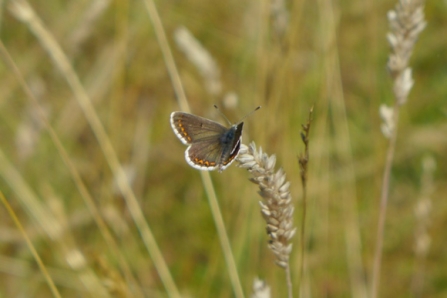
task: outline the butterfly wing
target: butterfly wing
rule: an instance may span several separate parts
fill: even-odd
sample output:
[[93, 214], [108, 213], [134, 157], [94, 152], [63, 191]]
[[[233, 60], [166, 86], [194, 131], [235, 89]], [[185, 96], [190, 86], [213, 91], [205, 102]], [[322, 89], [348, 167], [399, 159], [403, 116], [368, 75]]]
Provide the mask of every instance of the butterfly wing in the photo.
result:
[[216, 122], [209, 120], [205, 118], [182, 112], [173, 112], [171, 115], [171, 125], [173, 130], [177, 136], [184, 144], [189, 145], [193, 143], [207, 141], [212, 141], [217, 138], [228, 129]]
[[213, 170], [217, 169], [220, 165], [220, 161], [222, 153], [222, 148], [217, 140], [210, 142], [197, 142], [189, 146], [185, 152], [185, 158], [188, 164], [197, 169], [202, 170]]

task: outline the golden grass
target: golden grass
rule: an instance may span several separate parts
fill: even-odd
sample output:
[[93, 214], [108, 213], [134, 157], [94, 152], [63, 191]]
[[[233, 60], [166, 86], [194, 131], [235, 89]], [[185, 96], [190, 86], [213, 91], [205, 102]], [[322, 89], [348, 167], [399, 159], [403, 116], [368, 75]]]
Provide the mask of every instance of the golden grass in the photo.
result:
[[[114, 2], [105, 0], [68, 2], [46, 1], [27, 9], [25, 0], [9, 1], [1, 11], [0, 76], [0, 191], [4, 193], [14, 213], [0, 207], [0, 296], [47, 297], [55, 293], [46, 281], [51, 279], [62, 297], [233, 297], [250, 296], [257, 275], [268, 284], [272, 297], [286, 297], [287, 287], [283, 269], [273, 265], [275, 258], [266, 245], [268, 238], [259, 210], [259, 198], [245, 171], [233, 166], [221, 173], [199, 173], [184, 162], [184, 149], [171, 130], [168, 117], [173, 110], [191, 110], [194, 114], [218, 120], [213, 104], [220, 106], [233, 122], [257, 105], [264, 108], [246, 120], [243, 139], [246, 144], [252, 141], [277, 157], [277, 165], [286, 171], [295, 208], [293, 223], [300, 229], [303, 203], [297, 156], [304, 150], [300, 134], [310, 107], [314, 106], [308, 165], [305, 264], [301, 285], [298, 280], [301, 267], [301, 234], [295, 235], [289, 262], [295, 297], [366, 297], [371, 285], [382, 174], [388, 142], [380, 132], [379, 106], [393, 101], [392, 82], [385, 70], [389, 49], [385, 38], [388, 31], [386, 12], [394, 8], [397, 1], [341, 3], [326, 1], [260, 2], [160, 1]], [[443, 236], [447, 214], [446, 181], [447, 118], [444, 59], [447, 7], [443, 1], [426, 3], [427, 27], [419, 37], [410, 62], [415, 82], [406, 105], [401, 108], [392, 172], [380, 271], [380, 297], [410, 296], [443, 297], [446, 291], [445, 257]], [[213, 72], [204, 72], [188, 58], [176, 39], [179, 28], [186, 28], [214, 61]], [[38, 269], [33, 253], [9, 215], [15, 213], [48, 272]], [[210, 78], [221, 88], [209, 88]]]

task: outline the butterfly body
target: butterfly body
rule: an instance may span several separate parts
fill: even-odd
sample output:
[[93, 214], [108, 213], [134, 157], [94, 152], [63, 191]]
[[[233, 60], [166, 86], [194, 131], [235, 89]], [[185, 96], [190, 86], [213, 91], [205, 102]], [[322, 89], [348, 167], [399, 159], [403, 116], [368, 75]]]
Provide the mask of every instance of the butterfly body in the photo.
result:
[[171, 115], [171, 125], [174, 132], [179, 139], [188, 147], [185, 152], [185, 158], [189, 165], [200, 170], [207, 170], [209, 171], [218, 169], [220, 172], [227, 168], [234, 160], [238, 155], [240, 147], [242, 134], [243, 121], [228, 128], [214, 121], [201, 117], [187, 113], [181, 112], [173, 112]]

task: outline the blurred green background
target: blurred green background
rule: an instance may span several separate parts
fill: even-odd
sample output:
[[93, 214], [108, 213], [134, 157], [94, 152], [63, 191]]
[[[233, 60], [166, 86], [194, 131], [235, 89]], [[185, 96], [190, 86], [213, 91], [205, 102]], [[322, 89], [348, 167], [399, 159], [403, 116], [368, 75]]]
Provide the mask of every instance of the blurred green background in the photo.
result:
[[[300, 229], [302, 216], [302, 193], [297, 156], [304, 150], [300, 135], [301, 125], [306, 123], [310, 107], [314, 106], [310, 143], [307, 226], [306, 273], [302, 286], [311, 297], [363, 297], [370, 284], [376, 236], [379, 201], [387, 143], [380, 130], [379, 108], [381, 104], [393, 105], [392, 82], [386, 70], [389, 47], [386, 40], [388, 29], [387, 12], [395, 7], [397, 1], [289, 1], [275, 10], [269, 1], [185, 1], [156, 1], [157, 7], [192, 113], [226, 123], [212, 105], [217, 104], [231, 121], [236, 122], [258, 105], [263, 108], [245, 120], [243, 143], [255, 142], [270, 154], [276, 154], [277, 164], [287, 173], [295, 206], [295, 224]], [[97, 139], [60, 67], [33, 31], [40, 23], [19, 21], [13, 6], [16, 1], [0, 1], [1, 38], [4, 48], [0, 65], [0, 188], [37, 250], [63, 297], [100, 297], [85, 284], [97, 280], [106, 290], [104, 295], [119, 297], [133, 296], [166, 297], [166, 292], [127, 205]], [[183, 297], [233, 297], [232, 288], [199, 172], [187, 165], [184, 159], [185, 146], [176, 138], [169, 124], [169, 114], [180, 109], [153, 25], [144, 1], [99, 0], [62, 1], [30, 1], [34, 12], [68, 58], [90, 99], [115, 151], [178, 289]], [[420, 36], [410, 62], [415, 83], [407, 104], [402, 107], [394, 162], [385, 232], [380, 297], [444, 297], [447, 293], [447, 256], [445, 247], [447, 220], [447, 84], [447, 1], [428, 1], [425, 10], [427, 26]], [[255, 276], [264, 279], [272, 289], [272, 297], [286, 297], [286, 285], [283, 270], [275, 265], [273, 255], [268, 248], [264, 222], [260, 215], [256, 186], [248, 181], [249, 173], [233, 165], [222, 173], [211, 173], [244, 292], [249, 297]], [[0, 297], [48, 297], [51, 293], [22, 235], [2, 204], [0, 211]], [[31, 97], [24, 90], [5, 53], [9, 54], [65, 149], [74, 169], [65, 163]], [[213, 59], [206, 69], [199, 69], [185, 53], [184, 29], [188, 31]], [[292, 277], [297, 297], [301, 238], [296, 234], [291, 260]], [[78, 172], [100, 213], [93, 215], [74, 182], [73, 169]], [[96, 223], [102, 218], [118, 245], [116, 249], [109, 246]], [[134, 279], [131, 283], [126, 277], [124, 263]]]

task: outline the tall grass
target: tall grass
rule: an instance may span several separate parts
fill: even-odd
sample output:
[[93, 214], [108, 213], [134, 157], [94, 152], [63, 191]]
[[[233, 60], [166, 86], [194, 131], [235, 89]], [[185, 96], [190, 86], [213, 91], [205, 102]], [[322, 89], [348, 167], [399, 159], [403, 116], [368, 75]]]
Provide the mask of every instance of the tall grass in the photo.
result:
[[374, 261], [372, 279], [371, 298], [377, 297], [379, 290], [380, 273], [385, 227], [386, 213], [389, 197], [391, 178], [391, 169], [396, 148], [397, 132], [399, 120], [400, 108], [407, 102], [409, 93], [413, 85], [413, 82], [411, 69], [408, 65], [416, 41], [421, 31], [425, 28], [426, 24], [424, 18], [424, 1], [416, 0], [401, 0], [396, 6], [395, 10], [391, 10], [388, 14], [391, 31], [388, 35], [388, 40], [392, 52], [388, 61], [388, 69], [394, 81], [393, 92], [395, 99], [395, 103], [393, 109], [385, 116], [383, 116], [386, 128], [384, 135], [390, 139], [385, 162], [381, 195], [376, 247]]
[[[0, 189], [7, 201], [0, 210], [0, 296], [11, 297], [85, 296], [100, 297], [251, 297], [287, 297], [344, 297], [395, 296], [441, 297], [445, 291], [445, 259], [443, 235], [447, 213], [446, 193], [446, 127], [444, 56], [447, 7], [443, 1], [427, 2], [425, 10], [429, 24], [414, 47], [411, 60], [390, 78], [385, 69], [389, 50], [385, 37], [388, 31], [387, 12], [396, 5], [396, 0], [381, 2], [281, 1], [241, 2], [179, 1], [45, 1], [40, 3], [12, 0], [1, 11], [0, 78]], [[264, 108], [244, 121], [243, 143], [251, 143], [276, 156], [276, 168], [282, 168], [290, 184], [279, 183], [279, 191], [287, 194], [285, 230], [278, 233], [276, 205], [260, 204], [255, 186], [247, 182], [247, 173], [234, 165], [221, 173], [201, 173], [185, 164], [183, 147], [169, 128], [169, 114], [178, 109], [221, 121], [212, 104], [219, 106], [233, 123], [256, 105]], [[405, 68], [412, 65], [414, 85], [406, 105], [399, 104], [399, 124], [390, 109], [382, 108], [382, 117], [396, 121], [381, 126], [386, 131], [399, 130], [384, 180], [383, 169], [389, 144], [380, 131], [379, 106], [396, 100], [394, 83], [398, 77], [409, 79]], [[303, 150], [301, 131], [310, 107], [314, 106], [306, 180], [306, 201], [302, 194], [300, 166], [296, 159]], [[378, 207], [382, 188], [387, 192], [386, 213]], [[398, 43], [390, 36], [393, 52]], [[376, 236], [378, 216], [382, 225]], [[261, 186], [261, 195], [271, 194]], [[266, 234], [264, 219], [270, 220]], [[401, 7], [412, 1], [399, 1]]]

